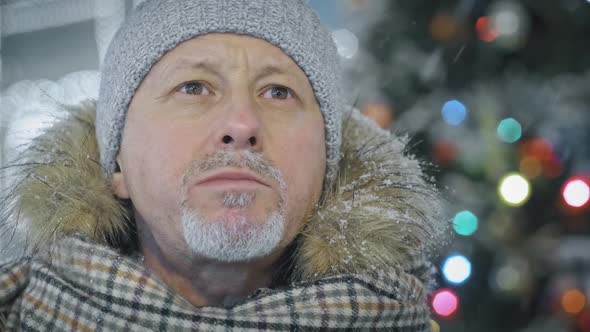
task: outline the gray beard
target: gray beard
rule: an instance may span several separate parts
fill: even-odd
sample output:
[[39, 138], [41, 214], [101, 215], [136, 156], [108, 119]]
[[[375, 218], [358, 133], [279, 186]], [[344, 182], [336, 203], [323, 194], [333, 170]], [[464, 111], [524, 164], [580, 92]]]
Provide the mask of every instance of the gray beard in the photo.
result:
[[[285, 225], [284, 215], [279, 207], [264, 220], [251, 220], [245, 217], [229, 222], [225, 220], [207, 220], [201, 216], [198, 210], [184, 206], [182, 210], [181, 220], [184, 230], [183, 234], [186, 243], [194, 255], [225, 262], [234, 262], [245, 261], [269, 255], [277, 248], [283, 236]], [[254, 193], [226, 193], [223, 198], [225, 208], [243, 208], [249, 206], [254, 198]]]

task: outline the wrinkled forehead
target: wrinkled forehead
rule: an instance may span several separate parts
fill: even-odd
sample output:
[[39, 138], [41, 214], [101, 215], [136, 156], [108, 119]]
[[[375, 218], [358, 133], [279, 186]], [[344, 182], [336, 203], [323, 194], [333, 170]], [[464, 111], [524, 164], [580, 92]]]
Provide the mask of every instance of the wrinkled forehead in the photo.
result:
[[301, 67], [281, 49], [262, 39], [250, 36], [231, 33], [209, 33], [184, 41], [163, 55], [153, 66], [147, 76], [146, 81], [153, 75], [159, 80], [174, 76], [189, 70], [200, 70], [216, 74], [223, 74], [228, 75], [245, 72], [257, 78], [275, 75], [282, 75], [293, 79], [295, 83], [311, 85], [309, 79]]

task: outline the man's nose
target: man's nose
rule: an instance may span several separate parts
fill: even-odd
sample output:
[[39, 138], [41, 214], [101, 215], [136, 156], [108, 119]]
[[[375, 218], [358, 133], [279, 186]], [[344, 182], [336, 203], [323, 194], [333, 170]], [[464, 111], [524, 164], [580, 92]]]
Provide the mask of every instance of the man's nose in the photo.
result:
[[255, 101], [248, 97], [242, 96], [232, 100], [226, 109], [222, 121], [222, 128], [219, 132], [217, 139], [218, 148], [225, 150], [248, 150], [260, 152], [262, 148], [261, 126], [261, 122]]

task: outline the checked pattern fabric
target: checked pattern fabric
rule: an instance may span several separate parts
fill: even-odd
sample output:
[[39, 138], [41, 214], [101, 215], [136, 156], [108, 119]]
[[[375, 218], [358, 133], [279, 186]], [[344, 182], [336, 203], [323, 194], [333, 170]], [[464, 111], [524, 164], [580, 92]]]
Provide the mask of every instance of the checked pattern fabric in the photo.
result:
[[335, 276], [308, 283], [301, 283], [278, 289], [261, 289], [240, 303], [230, 307], [211, 306], [195, 307], [165, 285], [144, 266], [140, 259], [122, 255], [113, 249], [95, 244], [78, 237], [72, 237], [55, 244], [51, 253], [32, 260], [22, 260], [0, 267], [0, 329], [36, 331], [117, 331], [121, 330], [144, 331], [308, 331], [332, 329], [346, 329], [396, 331], [430, 331], [430, 315], [426, 300], [426, 291], [417, 278], [405, 273], [374, 276], [357, 275]]

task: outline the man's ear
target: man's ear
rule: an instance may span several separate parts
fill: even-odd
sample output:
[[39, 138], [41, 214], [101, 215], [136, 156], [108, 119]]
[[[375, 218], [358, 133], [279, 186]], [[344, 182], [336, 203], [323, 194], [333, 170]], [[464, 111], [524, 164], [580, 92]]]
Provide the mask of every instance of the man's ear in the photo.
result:
[[[122, 168], [119, 166], [113, 174], [112, 179], [112, 188], [115, 194], [118, 198], [126, 200], [130, 198], [127, 186]], [[119, 157], [117, 155], [117, 165], [121, 165]]]

